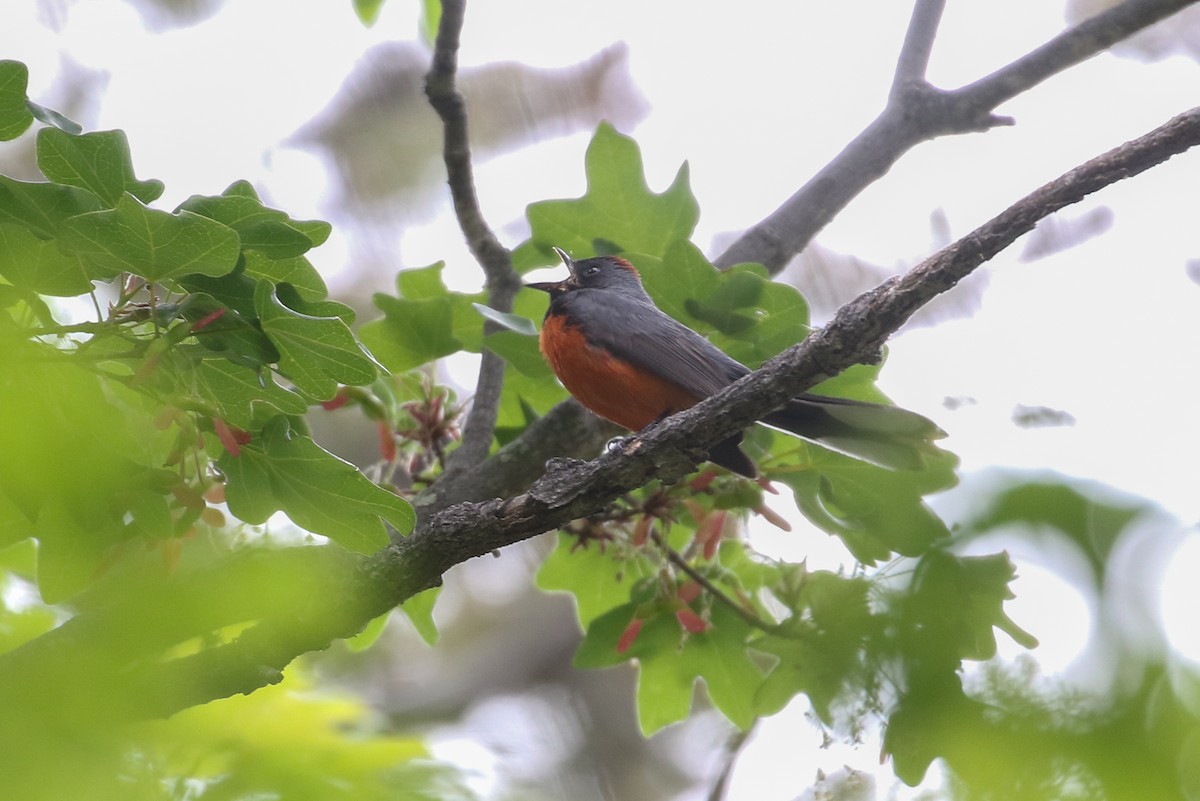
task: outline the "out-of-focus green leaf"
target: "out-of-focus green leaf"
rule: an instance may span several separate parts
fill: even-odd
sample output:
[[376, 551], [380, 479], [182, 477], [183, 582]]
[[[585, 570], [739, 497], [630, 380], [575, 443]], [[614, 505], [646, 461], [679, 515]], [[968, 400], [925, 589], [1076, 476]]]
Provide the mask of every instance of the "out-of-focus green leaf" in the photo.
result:
[[236, 233], [222, 224], [186, 211], [173, 214], [149, 208], [127, 193], [115, 201], [115, 208], [79, 215], [67, 221], [59, 241], [64, 249], [78, 255], [86, 266], [90, 277], [103, 279], [112, 278], [123, 272], [131, 272], [153, 282], [193, 273], [214, 276], [224, 275], [234, 269], [240, 252], [240, 243]]
[[1005, 553], [967, 557], [957, 556], [940, 549], [933, 549], [922, 558], [915, 571], [909, 599], [909, 614], [920, 621], [925, 635], [921, 641], [927, 649], [932, 640], [949, 655], [962, 659], [982, 660], [991, 658], [996, 652], [995, 628], [1001, 629], [1025, 648], [1036, 648], [1037, 640], [1014, 623], [1003, 610], [1003, 602], [1014, 597], [1008, 585], [1015, 576], [1015, 568]]
[[37, 154], [38, 166], [46, 177], [52, 181], [89, 190], [100, 198], [108, 207], [115, 207], [126, 192], [148, 204], [161, 196], [164, 187], [161, 181], [155, 180], [140, 181], [136, 179], [126, 136], [123, 131], [117, 130], [74, 135], [55, 128], [46, 128], [39, 131], [37, 139]]
[[375, 364], [364, 352], [343, 320], [337, 317], [317, 317], [303, 314], [283, 304], [269, 281], [259, 281], [255, 296], [255, 305], [264, 330], [280, 352], [280, 369], [303, 392], [318, 400], [327, 400], [333, 397], [339, 384], [365, 385], [374, 380], [377, 374]]
[[0, 60], [0, 142], [14, 139], [26, 131], [32, 123], [34, 119], [27, 103], [28, 69], [23, 63], [11, 60]]
[[514, 265], [523, 270], [558, 261], [551, 247], [561, 247], [577, 259], [603, 252], [641, 253], [661, 258], [672, 243], [689, 238], [699, 218], [698, 206], [690, 190], [686, 162], [680, 169], [670, 187], [662, 193], [652, 193], [646, 182], [641, 154], [636, 142], [605, 122], [597, 130], [586, 152], [587, 193], [579, 199], [545, 201], [529, 205], [527, 215], [531, 228], [531, 239], [513, 253]]
[[385, 0], [353, 0], [353, 7], [356, 14], [362, 23], [368, 27], [372, 27], [377, 21]]
[[0, 225], [0, 275], [16, 286], [43, 295], [71, 297], [89, 292], [93, 287], [83, 263], [77, 255], [63, 252], [53, 240], [39, 239], [22, 226], [5, 223]]
[[415, 518], [411, 506], [393, 493], [373, 483], [354, 467], [322, 449], [308, 437], [293, 431], [286, 417], [273, 418], [255, 439], [241, 447], [239, 457], [225, 452], [217, 464], [227, 479], [226, 496], [231, 512], [247, 522], [261, 524], [277, 511], [283, 511], [300, 527], [325, 536], [351, 550], [370, 554], [389, 543], [382, 520], [386, 520], [402, 534], [409, 533]]
[[430, 45], [435, 43], [440, 24], [442, 9], [441, 0], [421, 0], [421, 10], [419, 26], [423, 39]]
[[440, 595], [441, 587], [434, 587], [412, 596], [402, 604], [400, 608], [423, 640], [430, 646], [436, 645], [439, 639], [439, 632], [433, 617], [433, 613], [436, 602]]

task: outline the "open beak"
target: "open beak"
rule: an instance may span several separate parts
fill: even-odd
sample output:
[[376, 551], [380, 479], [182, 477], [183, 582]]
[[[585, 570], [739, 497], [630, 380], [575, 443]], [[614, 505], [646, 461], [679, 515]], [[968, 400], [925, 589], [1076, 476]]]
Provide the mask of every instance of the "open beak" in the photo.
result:
[[[571, 269], [571, 275], [563, 281], [559, 282], [545, 282], [525, 283], [526, 287], [545, 292], [549, 294], [553, 298], [569, 290], [572, 286], [572, 280], [575, 272]], [[556, 246], [553, 249], [568, 269], [572, 268], [572, 260], [569, 254]]]

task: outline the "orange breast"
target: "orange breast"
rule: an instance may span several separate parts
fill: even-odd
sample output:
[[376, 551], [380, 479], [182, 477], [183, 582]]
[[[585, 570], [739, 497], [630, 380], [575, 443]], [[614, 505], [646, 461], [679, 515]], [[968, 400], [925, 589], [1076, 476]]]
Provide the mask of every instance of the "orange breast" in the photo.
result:
[[600, 416], [633, 431], [639, 431], [659, 418], [694, 405], [699, 399], [673, 383], [616, 358], [605, 349], [588, 345], [579, 327], [566, 324], [566, 315], [550, 315], [544, 321], [540, 338], [541, 350], [553, 370], [568, 391], [583, 405]]

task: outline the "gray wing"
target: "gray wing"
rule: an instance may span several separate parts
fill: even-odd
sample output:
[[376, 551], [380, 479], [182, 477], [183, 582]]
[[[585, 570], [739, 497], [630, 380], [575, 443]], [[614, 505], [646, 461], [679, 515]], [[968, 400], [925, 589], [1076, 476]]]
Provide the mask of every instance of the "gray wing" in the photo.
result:
[[665, 314], [651, 303], [622, 298], [620, 303], [599, 303], [588, 291], [577, 291], [572, 299], [570, 312], [579, 322], [586, 337], [619, 357], [649, 370], [671, 381], [699, 398], [711, 396], [750, 371], [743, 365], [730, 357], [702, 336]]

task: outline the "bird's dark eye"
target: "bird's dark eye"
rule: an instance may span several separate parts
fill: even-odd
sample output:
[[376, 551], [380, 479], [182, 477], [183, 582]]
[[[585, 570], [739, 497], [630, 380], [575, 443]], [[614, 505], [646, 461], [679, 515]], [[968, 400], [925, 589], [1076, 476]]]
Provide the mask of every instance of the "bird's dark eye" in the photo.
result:
[[585, 271], [585, 276], [593, 276], [597, 274], [601, 271], [601, 267], [597, 265], [593, 265], [588, 267]]

